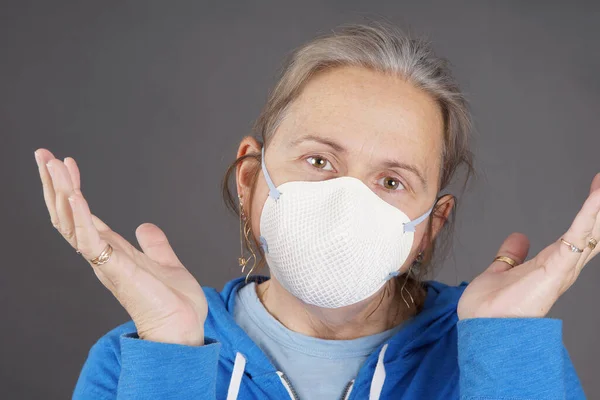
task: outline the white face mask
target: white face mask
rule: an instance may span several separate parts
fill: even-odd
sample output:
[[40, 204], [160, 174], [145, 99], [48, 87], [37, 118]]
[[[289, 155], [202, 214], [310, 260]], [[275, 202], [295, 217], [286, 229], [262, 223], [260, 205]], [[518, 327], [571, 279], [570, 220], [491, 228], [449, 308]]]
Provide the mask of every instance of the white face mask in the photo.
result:
[[406, 214], [383, 200], [366, 186], [361, 180], [351, 177], [342, 177], [321, 181], [290, 181], [275, 187], [266, 169], [263, 146], [262, 170], [270, 190], [260, 218], [261, 243], [272, 274], [292, 295], [307, 303], [326, 308], [335, 308], [351, 305], [367, 298], [375, 293], [392, 277], [398, 275], [398, 269], [403, 265], [411, 251], [416, 225], [426, 219], [432, 208], [412, 222]]

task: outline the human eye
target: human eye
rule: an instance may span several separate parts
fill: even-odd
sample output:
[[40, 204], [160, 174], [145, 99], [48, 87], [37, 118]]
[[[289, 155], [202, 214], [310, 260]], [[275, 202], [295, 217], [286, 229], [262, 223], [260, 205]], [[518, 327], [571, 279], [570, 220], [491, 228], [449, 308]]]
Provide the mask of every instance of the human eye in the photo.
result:
[[379, 179], [377, 183], [384, 187], [386, 190], [391, 191], [398, 191], [403, 190], [406, 188], [405, 187], [400, 180], [394, 177], [388, 176]]
[[306, 158], [306, 160], [309, 164], [315, 168], [320, 169], [326, 171], [334, 171], [333, 167], [330, 162], [326, 159], [322, 157], [318, 156], [310, 156]]

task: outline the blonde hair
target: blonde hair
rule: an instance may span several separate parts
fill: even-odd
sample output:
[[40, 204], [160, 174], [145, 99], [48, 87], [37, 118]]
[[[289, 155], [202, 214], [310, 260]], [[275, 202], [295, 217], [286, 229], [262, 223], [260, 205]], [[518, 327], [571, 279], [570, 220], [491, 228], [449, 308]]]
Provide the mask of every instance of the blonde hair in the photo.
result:
[[[373, 21], [369, 23], [340, 25], [330, 33], [318, 36], [300, 46], [287, 56], [279, 78], [253, 127], [253, 133], [266, 147], [294, 101], [299, 95], [308, 81], [319, 72], [342, 66], [353, 66], [366, 68], [383, 73], [401, 77], [430, 95], [438, 103], [444, 122], [443, 150], [440, 177], [440, 191], [448, 187], [460, 166], [465, 167], [466, 173], [463, 188], [474, 171], [472, 154], [469, 143], [472, 124], [468, 104], [451, 72], [448, 60], [435, 55], [429, 41], [424, 38], [412, 38], [397, 27], [388, 23]], [[238, 159], [229, 167], [223, 181], [223, 194], [225, 202], [235, 213], [239, 212], [230, 187], [233, 173], [240, 162], [250, 157], [257, 161], [255, 180], [260, 170], [260, 154], [249, 154]], [[422, 266], [412, 271], [411, 284], [406, 286], [417, 303], [421, 300], [418, 288], [436, 247], [436, 241], [430, 239], [432, 243], [425, 252]], [[261, 248], [254, 243], [254, 248], [262, 255]], [[264, 255], [259, 262], [259, 269], [264, 263]], [[449, 221], [451, 226], [454, 218], [454, 211]], [[443, 231], [450, 230], [447, 223]], [[245, 201], [250, 206], [251, 198]]]

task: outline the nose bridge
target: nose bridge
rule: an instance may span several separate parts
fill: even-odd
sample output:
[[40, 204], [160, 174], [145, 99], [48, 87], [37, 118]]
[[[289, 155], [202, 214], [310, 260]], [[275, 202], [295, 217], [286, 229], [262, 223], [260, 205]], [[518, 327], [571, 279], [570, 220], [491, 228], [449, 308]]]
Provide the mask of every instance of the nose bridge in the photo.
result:
[[358, 170], [356, 171], [349, 169], [347, 174], [344, 176], [352, 177], [357, 179], [361, 181], [366, 185], [370, 187], [370, 183], [371, 183], [368, 178], [368, 176], [364, 171]]
[[370, 188], [371, 186], [370, 177], [372, 174], [373, 165], [372, 158], [373, 151], [367, 143], [363, 143], [362, 146], [354, 151], [350, 151], [346, 156], [346, 176], [350, 176], [359, 180]]
[[372, 179], [374, 166], [373, 165], [371, 157], [363, 152], [358, 152], [356, 153], [350, 153], [348, 156], [346, 161], [347, 163], [345, 176], [356, 178], [362, 182], [373, 191], [373, 183]]
[[366, 185], [373, 190], [374, 186], [373, 177], [376, 172], [376, 160], [377, 144], [379, 141], [379, 134], [375, 132], [371, 134], [364, 135], [361, 143], [356, 147], [348, 152], [346, 156], [347, 170], [347, 176], [351, 176], [360, 180]]

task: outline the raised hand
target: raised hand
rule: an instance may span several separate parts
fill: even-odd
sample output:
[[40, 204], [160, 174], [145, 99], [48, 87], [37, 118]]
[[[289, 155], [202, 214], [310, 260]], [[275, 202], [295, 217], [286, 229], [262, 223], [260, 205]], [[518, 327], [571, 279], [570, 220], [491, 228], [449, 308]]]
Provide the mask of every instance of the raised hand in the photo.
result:
[[[458, 304], [458, 319], [485, 317], [544, 317], [555, 302], [575, 281], [583, 268], [600, 250], [600, 246], [595, 247], [594, 240], [600, 242], [600, 174], [597, 174], [592, 182], [589, 196], [566, 233], [530, 260], [524, 263], [529, 247], [528, 239], [522, 234], [514, 233], [507, 238], [500, 248], [498, 255], [510, 257], [518, 264], [514, 267], [502, 261], [496, 261], [467, 286]], [[572, 244], [583, 252], [573, 252], [569, 246], [562, 242], [561, 238]]]
[[[55, 158], [51, 152], [45, 149], [38, 149], [35, 153], [43, 188], [44, 197], [52, 224], [71, 245], [86, 259], [98, 278], [113, 294], [130, 315], [135, 324], [140, 338], [152, 341], [190, 345], [204, 345], [204, 324], [207, 314], [207, 303], [201, 287], [191, 274], [187, 271], [173, 251], [164, 233], [155, 225], [148, 223], [140, 225], [135, 232], [142, 251], [137, 249], [90, 212], [89, 206], [80, 189], [80, 174], [74, 158], [65, 158], [64, 162]], [[114, 248], [107, 262], [98, 266], [89, 261], [97, 257], [106, 248], [108, 243]]]

